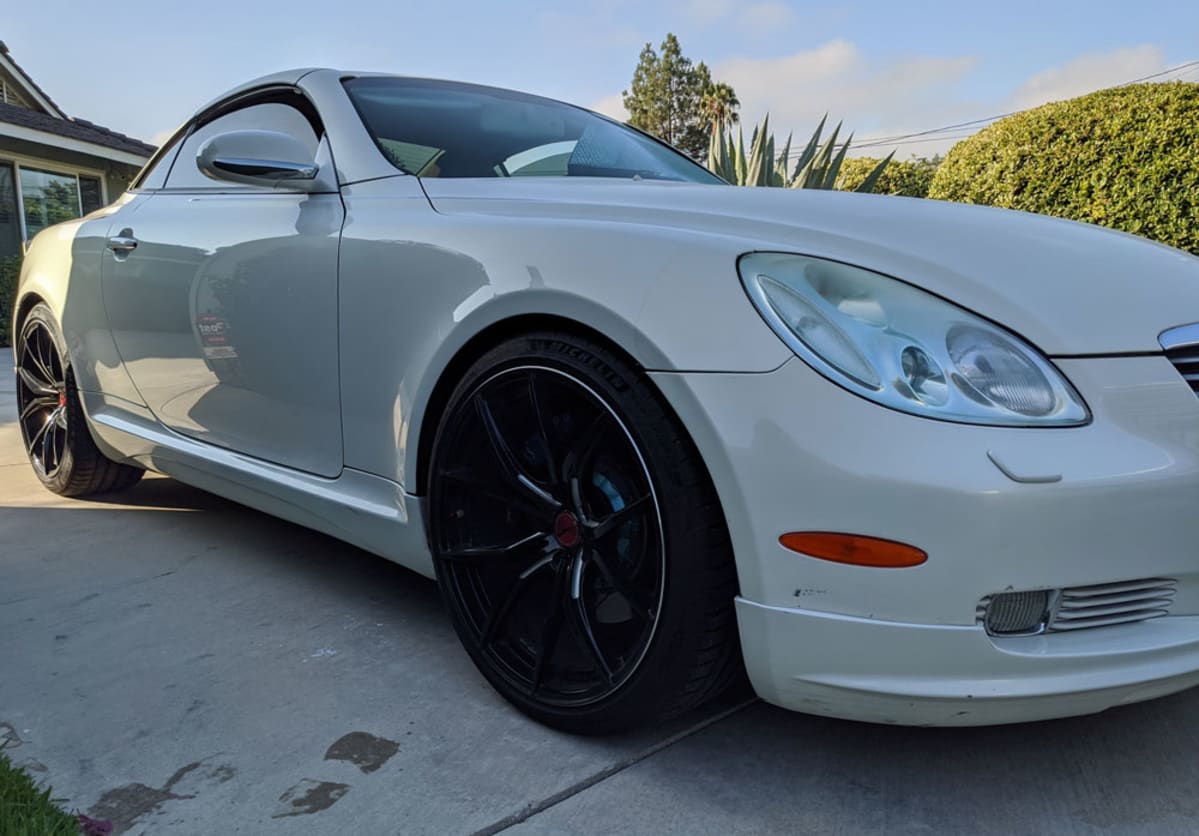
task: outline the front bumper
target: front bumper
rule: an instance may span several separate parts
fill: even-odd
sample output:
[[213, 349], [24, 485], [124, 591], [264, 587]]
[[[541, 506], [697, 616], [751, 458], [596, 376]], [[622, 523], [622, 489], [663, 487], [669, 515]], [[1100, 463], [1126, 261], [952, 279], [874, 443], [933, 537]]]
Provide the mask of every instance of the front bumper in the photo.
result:
[[[921, 724], [973, 724], [1011, 722], [1086, 713], [1199, 685], [1199, 400], [1163, 356], [1057, 361], [1091, 407], [1094, 420], [1085, 427], [1050, 429], [998, 428], [945, 423], [892, 411], [844, 391], [794, 359], [770, 374], [653, 374], [697, 442], [719, 492], [734, 545], [742, 596], [737, 602], [742, 642], [750, 678], [763, 698], [795, 710], [865, 720]], [[1169, 616], [1145, 622], [1019, 639], [990, 637], [976, 621], [979, 599], [1002, 591], [1070, 587], [1156, 577], [1178, 581]], [[919, 547], [930, 556], [922, 566], [896, 570], [846, 566], [802, 556], [781, 548], [777, 537], [786, 531], [839, 531], [892, 539]]]
[[801, 712], [873, 722], [915, 725], [991, 725], [1081, 715], [1173, 693], [1199, 684], [1199, 616], [1167, 617], [1132, 625], [1033, 637], [991, 639], [981, 628], [897, 623], [764, 606], [738, 598], [737, 613], [746, 665], [757, 693], [768, 702]]

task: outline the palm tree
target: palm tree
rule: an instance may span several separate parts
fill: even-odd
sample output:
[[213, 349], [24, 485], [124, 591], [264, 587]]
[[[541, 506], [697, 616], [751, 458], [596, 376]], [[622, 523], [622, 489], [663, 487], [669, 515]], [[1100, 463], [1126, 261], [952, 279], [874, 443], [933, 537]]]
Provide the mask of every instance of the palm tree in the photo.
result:
[[738, 123], [740, 102], [731, 86], [723, 82], [714, 82], [707, 87], [701, 99], [700, 106], [704, 121], [714, 135], [723, 132], [725, 128]]

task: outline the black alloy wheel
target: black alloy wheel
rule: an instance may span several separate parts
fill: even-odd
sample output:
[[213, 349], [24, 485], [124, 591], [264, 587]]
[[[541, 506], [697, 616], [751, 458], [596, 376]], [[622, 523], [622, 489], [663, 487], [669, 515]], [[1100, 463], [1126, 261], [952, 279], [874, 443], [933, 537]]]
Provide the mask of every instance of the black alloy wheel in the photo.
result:
[[35, 474], [46, 488], [61, 495], [78, 496], [122, 490], [136, 483], [145, 472], [140, 468], [110, 460], [100, 451], [91, 435], [75, 383], [73, 371], [57, 325], [48, 306], [40, 303], [33, 306], [21, 324], [15, 350], [18, 422], [27, 454]]
[[40, 478], [53, 479], [60, 469], [67, 446], [67, 424], [66, 374], [55, 340], [46, 323], [38, 319], [29, 321], [20, 338], [16, 356], [18, 418], [29, 459]]
[[[430, 534], [440, 583], [459, 634], [478, 667], [506, 697], [540, 720], [575, 731], [599, 732], [627, 726], [660, 714], [671, 696], [650, 659], [666, 618], [668, 630], [702, 629], [695, 616], [666, 600], [672, 593], [668, 520], [650, 462], [614, 390], [612, 376], [527, 352], [495, 364], [487, 356], [459, 387], [435, 442], [430, 488]], [[732, 570], [726, 547], [722, 554], [725, 581]], [[735, 588], [720, 608], [730, 611]], [[677, 594], [686, 597], [688, 583]]]

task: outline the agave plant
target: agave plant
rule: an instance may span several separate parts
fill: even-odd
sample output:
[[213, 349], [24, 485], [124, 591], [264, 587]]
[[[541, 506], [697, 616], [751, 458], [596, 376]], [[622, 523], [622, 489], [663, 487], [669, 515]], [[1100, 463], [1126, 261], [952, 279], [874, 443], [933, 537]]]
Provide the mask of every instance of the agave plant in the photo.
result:
[[[734, 185], [826, 189], [833, 189], [852, 139], [852, 134], [838, 148], [837, 141], [842, 126], [839, 122], [827, 140], [821, 142], [828, 114], [822, 119], [792, 168], [790, 164], [792, 138], [790, 134], [779, 155], [775, 155], [775, 140], [769, 129], [769, 113], [759, 127], [754, 127], [747, 151], [743, 130], [739, 129], [735, 140], [731, 130], [713, 130], [707, 161], [708, 169]], [[871, 192], [894, 153], [882, 160], [854, 190], [860, 192]]]

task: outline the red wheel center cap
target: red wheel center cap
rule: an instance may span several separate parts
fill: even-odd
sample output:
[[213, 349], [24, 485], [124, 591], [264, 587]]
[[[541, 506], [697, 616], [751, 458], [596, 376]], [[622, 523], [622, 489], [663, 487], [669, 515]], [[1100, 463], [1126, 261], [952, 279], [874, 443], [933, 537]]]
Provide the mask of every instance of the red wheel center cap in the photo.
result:
[[563, 510], [554, 519], [554, 536], [562, 547], [570, 548], [576, 545], [580, 539], [580, 533], [579, 522], [573, 513]]

